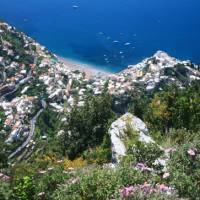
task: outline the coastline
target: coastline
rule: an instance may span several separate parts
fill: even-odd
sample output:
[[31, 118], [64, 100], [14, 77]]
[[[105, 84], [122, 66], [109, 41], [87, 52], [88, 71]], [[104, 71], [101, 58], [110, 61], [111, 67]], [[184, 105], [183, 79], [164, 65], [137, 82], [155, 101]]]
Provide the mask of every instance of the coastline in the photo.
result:
[[85, 73], [87, 77], [87, 78], [98, 77], [106, 77], [112, 74], [112, 72], [104, 70], [92, 65], [84, 63], [82, 63], [78, 61], [68, 58], [66, 58], [56, 55], [59, 61], [63, 63], [67, 66], [73, 70], [81, 70], [79, 71], [85, 72]]

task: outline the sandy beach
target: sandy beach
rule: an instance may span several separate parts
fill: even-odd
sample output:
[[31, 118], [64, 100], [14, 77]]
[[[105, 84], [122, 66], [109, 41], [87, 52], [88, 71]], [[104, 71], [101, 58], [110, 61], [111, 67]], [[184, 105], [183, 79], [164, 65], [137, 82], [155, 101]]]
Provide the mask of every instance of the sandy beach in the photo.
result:
[[62, 62], [70, 68], [74, 70], [78, 70], [82, 71], [86, 73], [87, 78], [95, 77], [99, 76], [97, 77], [105, 77], [111, 74], [111, 72], [103, 70], [91, 65], [78, 62], [79, 61], [70, 60], [72, 59], [65, 58], [58, 56], [57, 56], [60, 61]]

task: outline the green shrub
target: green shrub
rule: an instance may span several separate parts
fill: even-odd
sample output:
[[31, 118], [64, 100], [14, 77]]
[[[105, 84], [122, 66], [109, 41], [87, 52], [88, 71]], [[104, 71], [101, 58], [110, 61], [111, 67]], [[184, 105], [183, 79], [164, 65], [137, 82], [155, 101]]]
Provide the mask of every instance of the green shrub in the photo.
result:
[[11, 195], [11, 191], [9, 183], [4, 182], [0, 180], [0, 199], [3, 200], [9, 200]]
[[8, 167], [8, 163], [7, 160], [8, 162], [7, 158], [8, 160], [7, 156], [6, 147], [7, 147], [4, 143], [0, 141], [0, 169]]
[[172, 86], [168, 88], [164, 91], [155, 93], [153, 98], [148, 106], [147, 112], [145, 114], [145, 120], [148, 124], [151, 129], [157, 131], [161, 131], [166, 134], [171, 128], [180, 129], [184, 128], [188, 130], [198, 131], [200, 124], [200, 81], [194, 81], [189, 85], [185, 89], [181, 90], [176, 86]]
[[108, 133], [104, 135], [103, 143], [99, 146], [93, 149], [86, 150], [83, 154], [85, 160], [86, 159], [88, 163], [89, 164], [95, 164], [102, 165], [106, 163], [111, 163], [112, 159], [111, 143], [110, 140]]
[[166, 148], [182, 144], [186, 142], [192, 141], [195, 137], [198, 137], [199, 133], [200, 132], [195, 132], [184, 129], [186, 128], [183, 128], [179, 129], [170, 129], [168, 133], [165, 135], [161, 134], [163, 133], [159, 131], [154, 131], [150, 132], [150, 134], [156, 142], [158, 144], [164, 148]]
[[139, 139], [139, 133], [137, 131], [133, 130], [133, 129], [130, 124], [127, 124], [126, 127], [125, 131], [123, 132], [125, 132], [125, 136], [124, 141], [126, 148], [128, 149], [137, 143]]
[[62, 186], [54, 193], [53, 198], [55, 200], [102, 200], [111, 199], [113, 195], [119, 191], [119, 189], [125, 185], [134, 184], [140, 184], [145, 182], [145, 181], [150, 178], [148, 176], [141, 173], [142, 172], [137, 171], [132, 168], [118, 168], [114, 169], [104, 168], [97, 168], [99, 169], [94, 169], [89, 171], [89, 172], [86, 171], [80, 174], [79, 178], [75, 178], [73, 184], [67, 184]]
[[19, 200], [35, 200], [34, 196], [35, 194], [35, 186], [33, 182], [33, 179], [30, 177], [26, 176], [21, 179], [16, 180], [13, 186], [12, 197], [12, 199]]
[[117, 199], [116, 197], [116, 200], [178, 200], [179, 198], [174, 194], [166, 194], [161, 192], [155, 193], [147, 193], [143, 191], [138, 189], [139, 190], [134, 191], [134, 194], [128, 197], [124, 198], [120, 197], [120, 195]]
[[70, 177], [70, 175], [66, 173], [63, 173], [63, 169], [59, 167], [57, 168], [49, 167], [51, 168], [48, 168], [45, 174], [40, 176], [36, 176], [35, 178], [36, 188], [36, 194], [43, 193], [44, 193], [45, 198], [46, 200], [50, 200], [53, 193], [59, 186], [61, 184], [62, 184], [67, 181]]
[[145, 163], [148, 167], [152, 166], [156, 159], [160, 157], [163, 153], [163, 152], [157, 144], [153, 143], [149, 143], [141, 142], [139, 139], [139, 133], [138, 133], [132, 129], [130, 125], [127, 125], [126, 130], [125, 132], [126, 136], [124, 140], [127, 150], [127, 156], [125, 156], [124, 161], [124, 163], [132, 162], [135, 163]]
[[200, 190], [200, 184], [199, 186], [200, 178], [200, 142], [198, 141], [193, 141], [193, 143], [187, 143], [177, 148], [177, 152], [173, 153], [168, 166], [171, 176], [170, 184], [174, 185], [175, 187], [178, 191], [180, 196], [182, 197], [186, 197], [192, 199], [197, 199], [199, 198]]
[[181, 128], [183, 129], [170, 129], [169, 134], [168, 132], [168, 137], [170, 138], [174, 145], [175, 144], [182, 144], [189, 141], [193, 140], [194, 137], [200, 134], [198, 132], [194, 132], [186, 130], [187, 129]]
[[111, 154], [111, 149], [109, 148], [105, 149], [100, 146], [98, 147], [94, 148], [96, 149], [87, 150], [83, 153], [84, 157], [84, 159], [86, 159], [88, 164], [95, 164], [102, 165], [102, 164], [111, 162], [112, 152]]
[[0, 130], [4, 129], [3, 128], [4, 122], [6, 118], [3, 108], [0, 107]]
[[102, 144], [109, 127], [114, 117], [114, 114], [111, 107], [112, 101], [111, 97], [108, 93], [104, 93], [98, 97], [94, 97], [90, 100], [86, 101], [85, 105], [79, 108], [75, 106], [70, 113], [66, 116], [67, 122], [63, 129], [64, 131], [63, 137], [61, 139], [61, 146], [63, 150], [64, 154], [68, 155], [68, 158], [73, 160], [77, 157], [81, 156], [84, 151], [90, 148], [94, 148]]
[[54, 137], [57, 133], [57, 129], [58, 131], [61, 125], [61, 121], [59, 119], [59, 114], [52, 110], [54, 109], [47, 107], [39, 117], [37, 121], [36, 125], [38, 129], [38, 137], [40, 133], [40, 136], [45, 135], [49, 137]]
[[131, 154], [133, 157], [135, 162], [141, 163], [145, 163], [147, 166], [152, 167], [155, 160], [159, 158], [163, 153], [159, 146], [153, 143], [146, 143], [138, 141], [136, 144], [128, 149], [128, 154]]

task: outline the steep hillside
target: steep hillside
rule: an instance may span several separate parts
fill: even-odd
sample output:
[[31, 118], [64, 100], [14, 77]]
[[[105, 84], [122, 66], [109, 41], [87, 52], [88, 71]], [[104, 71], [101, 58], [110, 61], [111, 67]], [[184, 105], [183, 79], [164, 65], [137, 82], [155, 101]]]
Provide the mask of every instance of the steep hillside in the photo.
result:
[[144, 90], [148, 93], [152, 93], [163, 89], [166, 85], [175, 84], [182, 89], [193, 81], [200, 78], [199, 66], [193, 64], [189, 61], [181, 61], [171, 57], [167, 54], [160, 51], [151, 57], [146, 59], [139, 64], [131, 66], [119, 73], [110, 75], [107, 77], [86, 77], [84, 72], [73, 70], [58, 60], [58, 58], [28, 36], [5, 23], [0, 22], [0, 64], [1, 68], [0, 73], [0, 91], [1, 97], [0, 102], [1, 112], [3, 116], [1, 134], [6, 143], [11, 144], [9, 152], [10, 158], [14, 157], [18, 154], [31, 142], [34, 137], [35, 125], [37, 119], [46, 107], [57, 113], [69, 112], [74, 105], [83, 106], [89, 97], [93, 95], [100, 95], [104, 89], [105, 83], [109, 92], [114, 98], [114, 104], [120, 111], [126, 109], [129, 98], [132, 91], [140, 90]]
[[[8, 144], [15, 143], [11, 145], [10, 156], [13, 157], [28, 145], [33, 138], [35, 127], [35, 122], [43, 110], [47, 106], [55, 112], [63, 112], [65, 103], [68, 111], [76, 103], [80, 106], [84, 104], [84, 100], [89, 94], [98, 93], [102, 90], [105, 80], [99, 81], [102, 84], [97, 86], [92, 82], [96, 82], [86, 78], [84, 73], [76, 70], [70, 70], [67, 66], [60, 62], [56, 56], [52, 54], [32, 39], [5, 23], [0, 23], [0, 40], [1, 44], [0, 59], [0, 64], [1, 68], [0, 75], [0, 91], [1, 97], [0, 104], [3, 115], [5, 115], [3, 123], [4, 124], [1, 135]], [[21, 148], [17, 148], [18, 145]], [[13, 151], [15, 149], [18, 151]]]
[[110, 200], [143, 199], [158, 200], [199, 199], [200, 190], [199, 181], [200, 173], [199, 169], [200, 165], [200, 66], [187, 61], [181, 61], [159, 50], [151, 57], [118, 73], [105, 76], [98, 74], [89, 77], [84, 71], [73, 69], [60, 61], [58, 57], [32, 39], [5, 23], [0, 22], [0, 200], [40, 200]]

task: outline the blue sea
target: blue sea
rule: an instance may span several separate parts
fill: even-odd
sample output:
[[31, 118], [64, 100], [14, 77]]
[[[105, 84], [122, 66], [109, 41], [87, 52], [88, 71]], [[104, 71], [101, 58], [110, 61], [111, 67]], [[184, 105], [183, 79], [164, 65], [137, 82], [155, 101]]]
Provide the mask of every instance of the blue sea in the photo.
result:
[[200, 0], [0, 0], [0, 18], [15, 26], [20, 30], [37, 40], [55, 53], [63, 57], [72, 59], [77, 61], [94, 65], [107, 70], [116, 72], [125, 68], [130, 64], [134, 64], [153, 54], [158, 50], [163, 50], [176, 57], [182, 59], [189, 59], [196, 63], [200, 63]]

